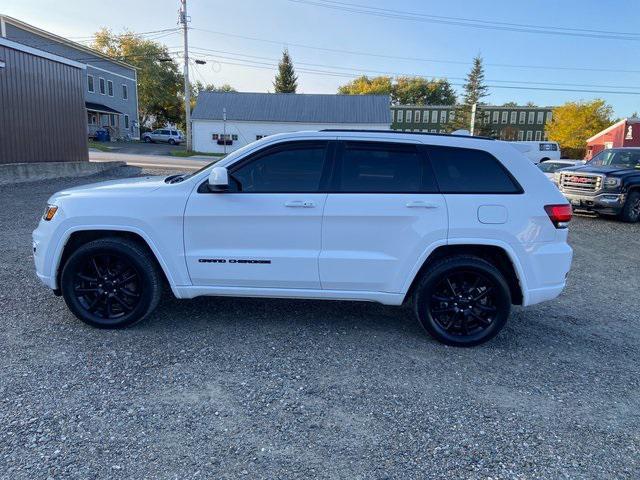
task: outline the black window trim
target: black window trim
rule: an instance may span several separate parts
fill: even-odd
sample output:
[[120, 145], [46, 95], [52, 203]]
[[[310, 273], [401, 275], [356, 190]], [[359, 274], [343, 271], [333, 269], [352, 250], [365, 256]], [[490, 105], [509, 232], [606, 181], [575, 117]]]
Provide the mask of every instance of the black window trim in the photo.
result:
[[293, 194], [326, 194], [329, 177], [329, 173], [332, 169], [333, 158], [335, 147], [334, 145], [335, 141], [320, 139], [314, 139], [304, 140], [300, 139], [270, 145], [250, 154], [229, 166], [228, 170], [230, 181], [235, 181], [233, 173], [239, 169], [267, 155], [292, 148], [301, 148], [311, 145], [322, 147], [324, 148], [324, 158], [323, 165], [319, 187], [317, 191], [290, 191], [284, 192], [280, 191], [276, 192], [265, 191], [259, 192], [246, 192], [239, 190], [231, 190], [223, 192], [212, 192], [207, 187], [208, 178], [198, 186], [197, 192], [206, 194], [212, 193], [254, 195], [275, 194], [280, 194], [284, 195]]
[[[491, 153], [482, 149], [444, 145], [423, 145], [423, 149], [431, 170], [433, 172], [435, 181], [438, 186], [439, 193], [450, 195], [467, 195], [471, 194], [478, 195], [520, 195], [525, 193], [521, 185], [506, 167]], [[447, 191], [442, 189], [439, 184], [435, 170], [432, 165], [433, 161], [430, 154], [431, 148], [446, 148], [460, 150], [466, 150], [479, 151], [485, 153], [495, 161], [500, 169], [503, 171], [513, 184], [516, 190], [513, 192], [489, 191], [475, 191], [471, 190], [467, 191]]]

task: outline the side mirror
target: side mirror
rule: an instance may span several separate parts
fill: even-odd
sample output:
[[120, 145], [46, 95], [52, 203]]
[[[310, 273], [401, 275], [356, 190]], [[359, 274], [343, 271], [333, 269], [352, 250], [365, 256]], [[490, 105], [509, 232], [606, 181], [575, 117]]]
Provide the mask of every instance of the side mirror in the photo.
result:
[[229, 187], [229, 177], [228, 172], [226, 167], [213, 167], [211, 171], [209, 176], [208, 183], [209, 190], [215, 192], [219, 192], [226, 191]]

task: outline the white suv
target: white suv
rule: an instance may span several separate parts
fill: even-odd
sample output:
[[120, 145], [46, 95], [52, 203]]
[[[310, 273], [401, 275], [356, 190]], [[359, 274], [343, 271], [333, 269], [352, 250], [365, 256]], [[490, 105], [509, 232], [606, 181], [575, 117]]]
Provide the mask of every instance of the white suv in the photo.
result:
[[512, 304], [529, 305], [552, 299], [562, 292], [573, 254], [566, 240], [571, 208], [554, 185], [509, 143], [475, 137], [368, 131], [329, 130], [272, 135], [239, 149], [222, 160], [192, 174], [110, 181], [68, 189], [53, 195], [38, 227], [32, 235], [37, 276], [64, 299], [77, 318], [96, 327], [125, 327], [149, 315], [157, 305], [165, 282], [179, 299], [211, 295], [373, 301], [390, 305], [411, 304], [421, 324], [434, 338], [451, 345], [472, 346], [494, 337], [505, 324]]
[[160, 129], [149, 132], [143, 134], [142, 139], [145, 143], [165, 142], [172, 145], [178, 145], [184, 141], [184, 137], [181, 131], [179, 130], [168, 128]]

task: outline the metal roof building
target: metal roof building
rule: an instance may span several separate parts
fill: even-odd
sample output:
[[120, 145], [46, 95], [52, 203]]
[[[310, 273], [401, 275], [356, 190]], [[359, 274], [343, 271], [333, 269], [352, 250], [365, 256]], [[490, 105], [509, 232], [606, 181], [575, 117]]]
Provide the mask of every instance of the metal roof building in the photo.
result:
[[220, 92], [201, 92], [197, 99], [195, 108], [191, 117], [194, 150], [209, 152], [221, 152], [234, 150], [265, 136], [285, 132], [331, 128], [372, 129], [389, 129], [391, 124], [390, 99], [384, 95], [284, 94]]

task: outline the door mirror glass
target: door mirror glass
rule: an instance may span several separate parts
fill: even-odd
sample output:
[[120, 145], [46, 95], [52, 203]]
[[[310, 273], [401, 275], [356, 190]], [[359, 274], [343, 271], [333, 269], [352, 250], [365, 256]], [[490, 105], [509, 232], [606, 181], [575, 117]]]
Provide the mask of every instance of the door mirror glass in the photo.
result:
[[210, 173], [208, 183], [210, 191], [226, 191], [229, 187], [229, 179], [228, 172], [226, 167], [213, 167]]

